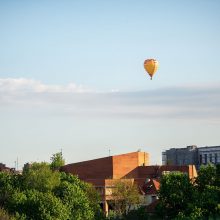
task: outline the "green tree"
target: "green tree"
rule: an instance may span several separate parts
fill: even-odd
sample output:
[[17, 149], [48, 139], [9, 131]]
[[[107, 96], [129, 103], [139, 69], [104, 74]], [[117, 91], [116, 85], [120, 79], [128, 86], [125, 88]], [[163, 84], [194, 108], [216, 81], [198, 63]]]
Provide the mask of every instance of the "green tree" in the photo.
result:
[[4, 207], [5, 204], [9, 198], [10, 198], [17, 186], [19, 186], [18, 181], [17, 175], [11, 173], [1, 172], [0, 173], [0, 207]]
[[213, 164], [209, 164], [205, 166], [201, 166], [199, 172], [198, 171], [198, 176], [196, 180], [196, 187], [198, 195], [197, 198], [197, 204], [201, 207], [203, 214], [204, 217], [206, 218], [219, 216], [220, 214], [219, 205], [220, 207], [220, 194], [219, 175], [220, 171], [219, 170], [219, 166], [215, 167]]
[[122, 180], [114, 181], [114, 185], [112, 189], [112, 195], [113, 201], [112, 205], [114, 206], [114, 209], [119, 216], [126, 215], [130, 210], [132, 206], [136, 206], [140, 204], [140, 198], [138, 189], [136, 184], [132, 181], [128, 179], [126, 179]]
[[3, 220], [11, 220], [12, 218], [10, 216], [4, 209], [0, 208], [0, 219]]
[[216, 168], [213, 164], [210, 164], [206, 165], [202, 165], [198, 173], [198, 177], [196, 179], [197, 189], [198, 187], [199, 192], [204, 192], [202, 191], [206, 190], [207, 186], [213, 186], [216, 180]]
[[69, 218], [69, 212], [68, 207], [65, 206], [59, 198], [55, 197], [52, 193], [48, 192], [44, 193], [36, 190], [25, 190], [27, 191], [19, 192], [15, 192], [12, 196], [8, 203], [8, 210], [12, 213], [18, 214], [16, 215], [19, 216], [23, 216], [25, 220], [26, 219], [31, 219], [36, 220], [34, 219], [45, 220], [65, 220]]
[[[192, 212], [193, 214], [196, 207], [194, 203], [196, 194], [195, 191], [194, 187], [187, 174], [184, 174], [179, 172], [175, 172], [162, 176], [160, 184], [159, 195], [159, 204], [157, 208], [157, 212], [163, 216], [169, 219], [173, 219], [179, 215], [184, 216], [190, 216]], [[201, 216], [201, 213], [198, 213], [198, 217]]]
[[49, 164], [43, 162], [41, 163], [35, 163], [25, 166], [21, 175], [17, 175], [13, 173], [4, 173], [0, 172], [0, 206], [4, 209], [0, 214], [6, 218], [6, 217], [10, 216], [10, 220], [53, 220], [65, 220], [69, 219], [80, 220], [85, 220], [102, 219], [101, 211], [98, 205], [100, 201], [98, 194], [91, 185], [82, 181], [76, 176], [68, 174], [62, 173], [56, 170], [52, 170]]
[[92, 209], [95, 215], [94, 214], [94, 219], [99, 220], [97, 219], [102, 219], [104, 218], [104, 214], [102, 209], [100, 205], [101, 201], [101, 196], [94, 187], [93, 185], [85, 182], [82, 182], [83, 184], [82, 188], [83, 190], [86, 194], [89, 201], [90, 206]]
[[132, 210], [126, 214], [127, 215], [123, 218], [126, 220], [145, 220], [152, 219], [151, 220], [155, 219], [155, 220], [159, 218], [153, 218], [155, 217], [151, 215], [151, 218], [150, 217], [146, 211], [146, 207], [144, 206], [142, 206], [137, 209]]
[[87, 197], [85, 192], [81, 189], [79, 185], [75, 184], [71, 184], [71, 183], [66, 181], [62, 181], [60, 185], [55, 189], [55, 195], [62, 200], [63, 204], [67, 207], [68, 207], [70, 213], [70, 217], [69, 220], [88, 220], [93, 219], [94, 215], [92, 208], [90, 205], [88, 197]]
[[220, 201], [219, 172], [219, 166], [215, 167], [213, 164], [209, 164], [206, 166], [202, 166], [199, 171], [196, 179], [194, 183], [189, 180], [188, 176], [182, 173], [173, 173], [163, 176], [160, 183], [161, 183], [159, 193], [159, 204], [157, 207], [157, 211], [164, 217], [171, 219], [182, 219], [186, 220], [197, 219], [208, 219], [210, 218], [219, 219], [220, 215]]
[[[2, 193], [4, 200], [3, 204], [5, 209], [12, 215], [19, 220], [24, 219], [34, 219], [44, 220], [55, 219], [64, 220], [68, 219], [81, 220], [92, 220], [99, 216], [100, 218], [100, 208], [98, 211], [98, 198], [93, 190], [92, 186], [79, 180], [78, 177], [71, 175], [50, 170], [47, 164], [42, 163], [38, 164], [36, 163], [25, 170], [24, 175], [21, 179], [17, 178], [13, 178], [14, 174], [9, 174], [3, 173], [0, 182], [5, 183], [0, 185], [3, 193]], [[18, 188], [13, 186], [18, 186], [22, 179], [23, 183]], [[56, 174], [56, 178], [52, 175], [52, 174]], [[53, 179], [59, 178], [59, 181]], [[18, 183], [14, 184], [17, 179]], [[44, 179], [48, 178], [47, 181]]]
[[65, 165], [65, 161], [63, 157], [62, 152], [58, 152], [58, 153], [53, 154], [51, 158], [51, 162], [50, 166], [52, 170], [59, 170], [60, 167], [64, 165]]
[[52, 190], [52, 189], [60, 184], [60, 173], [57, 171], [52, 171], [50, 168], [49, 164], [45, 163], [46, 162], [36, 163], [36, 162], [32, 164], [27, 168], [23, 171], [23, 181], [25, 189], [35, 189], [41, 192], [47, 192]]
[[[83, 192], [83, 194], [85, 194], [86, 201], [85, 202], [85, 206], [86, 204], [88, 208], [89, 206], [89, 213], [93, 213], [90, 217], [98, 220], [99, 219], [103, 219], [104, 215], [104, 214], [99, 204], [100, 204], [101, 198], [100, 196], [93, 186], [90, 184], [80, 180], [77, 176], [69, 174], [67, 174], [62, 172], [61, 175], [61, 182], [67, 182], [71, 184], [72, 185], [78, 186], [81, 192]], [[83, 196], [82, 198], [84, 198]]]
[[220, 187], [220, 164], [217, 164], [216, 167], [216, 174], [215, 185], [219, 187]]

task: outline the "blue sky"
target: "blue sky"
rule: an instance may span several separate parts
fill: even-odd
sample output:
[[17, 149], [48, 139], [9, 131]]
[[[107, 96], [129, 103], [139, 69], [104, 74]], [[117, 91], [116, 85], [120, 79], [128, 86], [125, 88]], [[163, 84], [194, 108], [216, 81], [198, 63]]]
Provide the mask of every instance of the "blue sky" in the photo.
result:
[[[220, 42], [220, 4], [218, 0], [152, 1], [92, 1], [0, 1], [0, 130], [1, 162], [13, 167], [17, 156], [20, 168], [27, 161], [49, 161], [51, 155], [62, 148], [67, 163], [107, 156], [110, 148], [112, 154], [120, 154], [140, 149], [150, 153], [152, 163], [161, 163], [161, 151], [173, 147], [184, 147], [191, 144], [200, 146], [219, 145], [220, 115]], [[160, 66], [152, 82], [144, 72], [143, 63], [146, 58], [157, 58]]]

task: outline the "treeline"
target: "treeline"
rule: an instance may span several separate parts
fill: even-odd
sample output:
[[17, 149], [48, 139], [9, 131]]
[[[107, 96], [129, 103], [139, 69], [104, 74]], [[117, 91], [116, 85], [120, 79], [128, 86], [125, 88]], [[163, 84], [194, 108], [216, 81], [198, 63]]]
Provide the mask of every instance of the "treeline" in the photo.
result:
[[[110, 212], [108, 217], [105, 217], [99, 204], [101, 200], [100, 196], [96, 191], [93, 186], [80, 180], [77, 176], [59, 172], [59, 167], [65, 163], [61, 153], [56, 153], [51, 158], [51, 163], [33, 163], [24, 167], [22, 174], [0, 172], [0, 220], [97, 220], [112, 219], [134, 220], [157, 219], [195, 220], [210, 219], [220, 219], [220, 165], [215, 166], [210, 164], [206, 166], [202, 166], [196, 179], [190, 180], [187, 174], [176, 172], [164, 175], [160, 178], [160, 188], [158, 193], [159, 199], [154, 213], [150, 214], [146, 212], [146, 207], [140, 205], [144, 203], [140, 199], [139, 189], [128, 181], [118, 181], [112, 190], [113, 199], [111, 204], [114, 210]], [[136, 206], [135, 210], [128, 209], [132, 207]]]
[[161, 219], [195, 220], [204, 219], [220, 219], [220, 165], [215, 166], [211, 164], [201, 167], [198, 173], [198, 177], [194, 180], [190, 180], [186, 174], [180, 173], [170, 173], [169, 175], [165, 175], [161, 178], [159, 194], [159, 203], [156, 209], [157, 215], [161, 217]]
[[102, 219], [102, 211], [99, 204], [100, 199], [94, 188], [89, 184], [79, 180], [77, 176], [67, 174], [56, 170], [65, 162], [62, 158], [62, 154], [58, 153], [58, 154], [53, 155], [51, 163], [33, 163], [24, 167], [22, 174], [0, 172], [0, 219], [3, 220], [68, 220], [81, 220]]

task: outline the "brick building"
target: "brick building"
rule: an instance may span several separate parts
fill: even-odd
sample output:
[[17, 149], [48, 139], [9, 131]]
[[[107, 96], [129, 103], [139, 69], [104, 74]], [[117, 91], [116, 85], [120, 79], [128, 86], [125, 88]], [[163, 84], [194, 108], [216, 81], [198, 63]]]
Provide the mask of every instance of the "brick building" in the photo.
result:
[[197, 176], [196, 170], [194, 166], [157, 166], [159, 165], [151, 166], [149, 164], [149, 154], [145, 152], [133, 152], [129, 153], [120, 155], [106, 157], [92, 160], [69, 164], [61, 167], [61, 171], [77, 175], [82, 180], [93, 184], [95, 188], [99, 191], [102, 197], [102, 203], [104, 211], [108, 214], [109, 204], [109, 200], [111, 200], [111, 190], [114, 186], [114, 181], [122, 180], [131, 181], [136, 184], [141, 188], [146, 182], [146, 178], [159, 178], [164, 174], [168, 172], [177, 171], [183, 172], [188, 174], [191, 179]]

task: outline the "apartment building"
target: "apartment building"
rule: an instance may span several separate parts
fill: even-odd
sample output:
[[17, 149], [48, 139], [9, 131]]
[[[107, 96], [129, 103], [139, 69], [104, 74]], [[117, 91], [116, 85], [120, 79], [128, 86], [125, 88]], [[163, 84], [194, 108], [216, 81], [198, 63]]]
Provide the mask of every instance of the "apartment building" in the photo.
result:
[[196, 145], [192, 145], [184, 148], [172, 148], [163, 152], [162, 153], [162, 164], [165, 165], [195, 165], [198, 170], [201, 165], [206, 165], [209, 163], [216, 164], [220, 164], [220, 146], [215, 146], [197, 147]]

